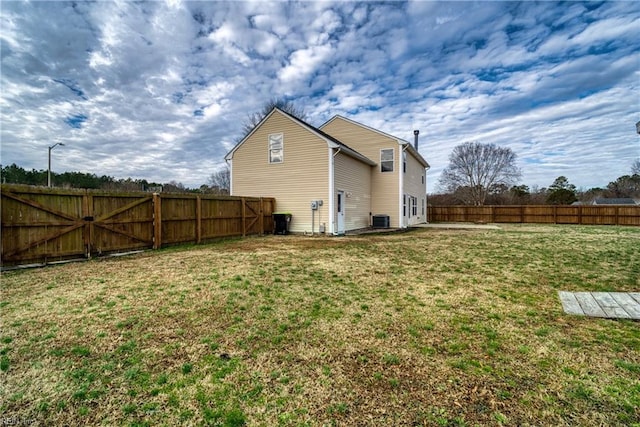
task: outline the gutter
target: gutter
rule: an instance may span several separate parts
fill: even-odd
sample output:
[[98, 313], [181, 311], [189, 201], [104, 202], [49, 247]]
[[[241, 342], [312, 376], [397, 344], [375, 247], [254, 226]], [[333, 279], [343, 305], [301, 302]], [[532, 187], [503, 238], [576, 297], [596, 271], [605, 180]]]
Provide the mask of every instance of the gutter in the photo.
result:
[[337, 144], [329, 140], [326, 140], [330, 148], [338, 149], [338, 152], [343, 152], [351, 157], [361, 161], [365, 163], [370, 166], [377, 166], [377, 163], [376, 163], [359, 153], [343, 145]]
[[335, 148], [329, 145], [328, 150], [328, 159], [329, 163], [328, 168], [329, 180], [328, 191], [329, 213], [330, 217], [329, 222], [329, 234], [334, 234], [335, 230], [335, 222], [334, 201], [335, 183], [334, 162], [335, 156], [338, 154], [339, 150], [334, 154], [333, 152]]
[[407, 226], [404, 221], [405, 221], [405, 214], [404, 185], [404, 175], [403, 156], [406, 149], [411, 145], [398, 140], [398, 144], [402, 147], [399, 158], [398, 176], [399, 178], [399, 228], [406, 228]]

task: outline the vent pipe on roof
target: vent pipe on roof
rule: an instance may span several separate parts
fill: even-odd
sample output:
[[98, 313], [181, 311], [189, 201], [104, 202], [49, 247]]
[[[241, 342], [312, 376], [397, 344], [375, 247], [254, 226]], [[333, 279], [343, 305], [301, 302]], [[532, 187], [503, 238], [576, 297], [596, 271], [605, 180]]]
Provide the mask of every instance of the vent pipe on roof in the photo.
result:
[[416, 150], [417, 152], [418, 150], [418, 142], [419, 130], [414, 130], [414, 146]]

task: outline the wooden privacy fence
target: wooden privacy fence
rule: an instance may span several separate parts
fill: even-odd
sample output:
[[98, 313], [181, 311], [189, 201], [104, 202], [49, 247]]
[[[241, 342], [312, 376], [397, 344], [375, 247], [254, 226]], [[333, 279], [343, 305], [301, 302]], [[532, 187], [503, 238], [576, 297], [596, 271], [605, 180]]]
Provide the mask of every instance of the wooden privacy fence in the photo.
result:
[[88, 258], [98, 255], [151, 248], [157, 249], [165, 245], [191, 242], [196, 243], [221, 237], [259, 235], [273, 232], [272, 214], [275, 209], [275, 198], [260, 198], [183, 194], [120, 193], [86, 190], [62, 190], [37, 187], [1, 185], [1, 262], [3, 266], [48, 262], [81, 257]]
[[498, 223], [542, 223], [588, 225], [613, 225], [640, 226], [640, 206], [612, 205], [590, 206], [592, 205], [572, 206], [546, 205], [520, 205], [516, 206], [428, 206], [428, 222], [475, 222]]

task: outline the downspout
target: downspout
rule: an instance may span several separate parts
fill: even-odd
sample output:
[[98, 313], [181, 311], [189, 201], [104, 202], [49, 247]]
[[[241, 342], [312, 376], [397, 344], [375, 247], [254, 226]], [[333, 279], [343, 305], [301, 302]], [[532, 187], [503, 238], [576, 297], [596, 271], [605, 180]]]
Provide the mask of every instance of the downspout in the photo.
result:
[[399, 166], [398, 170], [399, 182], [399, 228], [406, 228], [405, 222], [404, 209], [404, 172], [403, 165], [404, 153], [408, 146], [405, 144], [403, 144], [398, 141], [398, 142], [402, 147], [399, 158]]
[[328, 149], [328, 157], [329, 165], [328, 169], [329, 177], [328, 199], [329, 205], [329, 234], [334, 234], [335, 226], [334, 198], [334, 189], [335, 185], [334, 178], [334, 157], [333, 148], [329, 146]]
[[[430, 168], [430, 166], [426, 166], [424, 170], [424, 206], [425, 218], [425, 222], [428, 223], [428, 210], [427, 187], [427, 172]], [[414, 147], [416, 151], [419, 155], [419, 135], [420, 131], [416, 129], [414, 132]]]
[[333, 153], [333, 149], [330, 148], [330, 207], [330, 211], [331, 221], [330, 219], [331, 227], [331, 234], [337, 235], [337, 225], [335, 224], [336, 218], [336, 213], [334, 210], [335, 188], [335, 158], [341, 151], [341, 147], [339, 146]]
[[425, 217], [425, 221], [428, 225], [429, 221], [428, 214], [428, 197], [427, 188], [428, 184], [427, 177], [427, 171], [431, 168], [428, 165], [425, 169]]

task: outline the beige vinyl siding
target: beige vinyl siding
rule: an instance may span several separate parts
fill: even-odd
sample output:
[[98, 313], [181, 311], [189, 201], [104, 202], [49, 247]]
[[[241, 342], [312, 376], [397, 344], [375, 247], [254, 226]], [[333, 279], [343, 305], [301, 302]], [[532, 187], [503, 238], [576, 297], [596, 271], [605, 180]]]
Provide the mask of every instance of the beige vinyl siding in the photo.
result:
[[376, 166], [370, 166], [360, 161], [341, 153], [336, 155], [334, 164], [335, 188], [336, 193], [341, 190], [345, 192], [344, 206], [345, 218], [345, 230], [352, 230], [368, 227], [370, 223], [369, 213], [371, 212], [371, 174], [372, 170]]
[[[391, 227], [400, 227], [399, 208], [399, 189], [398, 172], [402, 170], [402, 163], [401, 147], [396, 140], [359, 126], [338, 117], [322, 127], [323, 131], [336, 138], [348, 146], [379, 164], [371, 168], [371, 212], [375, 215], [389, 215]], [[380, 173], [380, 150], [394, 148], [394, 172]]]
[[[233, 195], [242, 196], [272, 197], [276, 198], [276, 211], [281, 212], [290, 212], [293, 217], [290, 227], [291, 232], [310, 232], [312, 222], [310, 204], [311, 200], [323, 200], [325, 204], [316, 212], [316, 233], [318, 229], [318, 216], [323, 222], [327, 222], [329, 206], [327, 198], [328, 192], [328, 147], [326, 141], [309, 131], [278, 111], [275, 111], [255, 132], [235, 150], [232, 160], [232, 185]], [[269, 164], [269, 150], [268, 135], [283, 133], [283, 163]]]
[[[426, 221], [426, 210], [424, 216], [422, 210], [422, 204], [425, 199], [426, 201], [426, 173], [425, 169], [411, 153], [407, 151], [407, 171], [404, 175], [403, 180], [404, 178], [404, 193], [417, 198], [417, 216], [407, 215], [408, 219], [408, 225], [423, 223]], [[423, 175], [424, 177], [424, 185], [422, 179]]]

